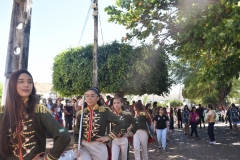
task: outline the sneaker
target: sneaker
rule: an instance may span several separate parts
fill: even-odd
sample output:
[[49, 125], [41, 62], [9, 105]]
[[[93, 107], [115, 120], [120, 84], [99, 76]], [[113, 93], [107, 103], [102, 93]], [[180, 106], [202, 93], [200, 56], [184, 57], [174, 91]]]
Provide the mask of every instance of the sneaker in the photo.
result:
[[162, 148], [162, 151], [166, 151], [166, 148]]
[[158, 149], [161, 149], [163, 147], [159, 146]]
[[214, 144], [216, 144], [216, 141], [213, 141]]
[[209, 143], [210, 145], [214, 145], [214, 142], [210, 141]]

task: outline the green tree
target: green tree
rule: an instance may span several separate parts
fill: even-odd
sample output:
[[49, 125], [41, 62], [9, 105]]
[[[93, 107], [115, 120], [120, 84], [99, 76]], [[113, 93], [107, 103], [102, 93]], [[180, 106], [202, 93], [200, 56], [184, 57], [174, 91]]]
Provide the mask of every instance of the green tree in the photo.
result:
[[127, 35], [122, 40], [130, 40], [135, 37], [139, 39], [145, 41], [146, 37], [152, 36], [154, 45], [159, 43], [163, 44], [165, 40], [169, 38], [170, 36], [169, 32], [166, 32], [167, 26], [171, 16], [170, 15], [174, 14], [177, 10], [172, 8], [178, 4], [178, 0], [117, 0], [115, 5], [109, 6], [104, 9], [110, 17], [109, 20], [110, 22], [114, 22], [121, 25], [124, 25], [128, 31]]
[[180, 100], [174, 99], [175, 100], [170, 100], [169, 103], [170, 103], [170, 107], [179, 107], [183, 104], [182, 103]]
[[[99, 46], [98, 57], [99, 78], [98, 88], [104, 93], [115, 93], [119, 91], [123, 91], [128, 94], [142, 95], [146, 93], [150, 94], [154, 93], [159, 95], [168, 93], [172, 83], [172, 81], [169, 77], [168, 72], [168, 65], [169, 61], [167, 56], [164, 54], [160, 48], [155, 49], [154, 47], [147, 45], [143, 45], [140, 47], [134, 48], [127, 44], [121, 43], [115, 42], [103, 46]], [[89, 45], [85, 47], [70, 48], [57, 55], [54, 60], [53, 71], [53, 82], [54, 88], [61, 96], [68, 96], [82, 94], [92, 85], [92, 54], [93, 46]]]
[[[135, 38], [142, 40], [150, 36], [153, 37], [153, 43], [156, 44], [168, 46], [170, 50], [168, 52], [177, 57], [181, 62], [189, 65], [189, 67], [199, 71], [198, 72], [197, 79], [201, 82], [208, 82], [205, 84], [210, 84], [218, 93], [219, 103], [225, 105], [226, 103], [226, 97], [230, 92], [232, 88], [232, 82], [234, 77], [238, 78], [240, 69], [239, 47], [240, 37], [240, 20], [239, 16], [240, 10], [238, 0], [162, 0], [144, 0], [140, 1], [130, 0], [118, 0], [115, 6], [110, 6], [105, 9], [110, 16], [109, 21], [124, 25], [129, 31], [124, 40]], [[167, 39], [171, 39], [171, 42], [166, 43]]]

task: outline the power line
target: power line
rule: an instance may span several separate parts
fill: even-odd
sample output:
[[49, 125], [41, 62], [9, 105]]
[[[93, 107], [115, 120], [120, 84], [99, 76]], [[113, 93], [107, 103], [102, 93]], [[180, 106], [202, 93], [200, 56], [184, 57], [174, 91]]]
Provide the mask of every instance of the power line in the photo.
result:
[[100, 9], [98, 7], [99, 15], [99, 19], [101, 31], [102, 38], [103, 44], [104, 46], [104, 42], [102, 29], [101, 22], [100, 13]]
[[91, 8], [92, 4], [92, 0], [91, 0], [90, 4], [87, 15], [85, 21], [83, 29], [79, 40], [78, 45], [79, 46], [82, 38], [83, 36], [84, 31], [88, 20]]

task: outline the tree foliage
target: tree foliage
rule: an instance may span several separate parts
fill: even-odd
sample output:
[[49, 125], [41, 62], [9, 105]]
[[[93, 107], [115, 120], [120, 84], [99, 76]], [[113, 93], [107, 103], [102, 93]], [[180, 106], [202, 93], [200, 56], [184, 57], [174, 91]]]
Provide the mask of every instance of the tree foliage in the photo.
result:
[[104, 9], [110, 15], [109, 22], [114, 22], [118, 24], [126, 26], [126, 28], [129, 31], [124, 38], [125, 41], [130, 40], [135, 37], [139, 39], [145, 41], [146, 37], [153, 36], [153, 43], [156, 44], [162, 42], [170, 36], [166, 31], [168, 24], [170, 12], [171, 14], [175, 12], [173, 8], [179, 1], [173, 0], [117, 0], [115, 5], [109, 6]]
[[176, 99], [172, 100], [169, 101], [170, 107], [178, 107], [182, 106], [182, 102], [180, 100]]
[[[131, 45], [115, 42], [103, 46], [99, 46], [98, 55], [98, 73], [99, 89], [104, 93], [115, 93], [119, 91], [123, 91], [127, 94], [131, 94], [142, 95], [146, 93], [149, 94], [156, 94], [161, 95], [169, 93], [169, 90], [172, 84], [172, 80], [169, 78], [168, 71], [168, 65], [169, 61], [167, 56], [164, 53], [160, 47], [156, 49], [149, 45], [143, 45], [135, 48]], [[70, 48], [64, 51], [55, 57], [53, 68], [53, 82], [54, 88], [61, 96], [68, 96], [82, 94], [90, 87], [92, 86], [92, 56], [93, 46], [89, 45], [85, 47]]]
[[[110, 15], [109, 21], [124, 25], [130, 30], [125, 40], [135, 37], [141, 40], [149, 37], [153, 37], [153, 43], [169, 47], [168, 53], [172, 53], [182, 64], [187, 64], [189, 69], [195, 70], [195, 78], [189, 80], [188, 75], [183, 79], [187, 78], [187, 83], [185, 85], [185, 90], [191, 90], [197, 87], [201, 90], [202, 87], [210, 87], [212, 93], [216, 89], [218, 93], [219, 103], [226, 105], [226, 97], [230, 92], [232, 88], [232, 82], [234, 79], [239, 77], [240, 65], [239, 51], [240, 39], [240, 3], [236, 0], [150, 0], [144, 0], [140, 1], [132, 0], [118, 0], [115, 6], [110, 6], [106, 8], [106, 12]], [[165, 41], [169, 39], [169, 43]]]

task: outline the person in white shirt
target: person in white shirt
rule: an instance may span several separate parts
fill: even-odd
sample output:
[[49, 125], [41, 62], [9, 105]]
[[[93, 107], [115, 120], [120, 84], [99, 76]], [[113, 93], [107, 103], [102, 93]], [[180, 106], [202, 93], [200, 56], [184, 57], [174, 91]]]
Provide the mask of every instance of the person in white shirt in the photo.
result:
[[216, 115], [215, 109], [214, 111], [213, 108], [212, 104], [208, 104], [207, 106], [208, 112], [206, 115], [206, 119], [205, 123], [208, 123], [208, 135], [210, 139], [209, 145], [210, 144], [214, 144], [216, 143], [215, 138], [214, 131], [214, 127]]

